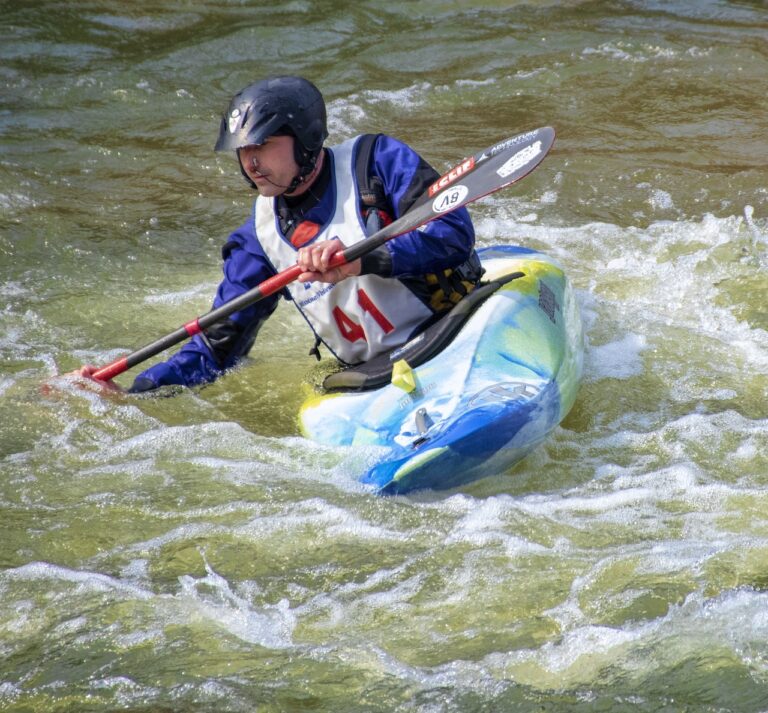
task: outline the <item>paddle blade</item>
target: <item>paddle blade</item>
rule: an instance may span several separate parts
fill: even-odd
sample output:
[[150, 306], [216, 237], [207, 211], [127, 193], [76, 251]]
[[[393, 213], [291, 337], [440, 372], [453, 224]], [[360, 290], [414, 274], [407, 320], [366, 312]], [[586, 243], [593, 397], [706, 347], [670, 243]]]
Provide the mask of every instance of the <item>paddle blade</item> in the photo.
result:
[[530, 173], [542, 162], [553, 145], [556, 133], [552, 127], [543, 127], [532, 131], [512, 137], [478, 153], [460, 163], [445, 174], [428, 189], [424, 203], [431, 201], [431, 207], [434, 213], [444, 213], [467, 204], [516, 182]]
[[396, 236], [409, 232], [431, 221], [518, 181], [534, 170], [543, 160], [554, 144], [556, 131], [550, 127], [543, 127], [538, 129], [506, 139], [465, 159], [440, 177], [414, 204], [408, 211], [397, 220], [368, 238], [344, 250], [332, 265], [352, 261], [362, 256]]

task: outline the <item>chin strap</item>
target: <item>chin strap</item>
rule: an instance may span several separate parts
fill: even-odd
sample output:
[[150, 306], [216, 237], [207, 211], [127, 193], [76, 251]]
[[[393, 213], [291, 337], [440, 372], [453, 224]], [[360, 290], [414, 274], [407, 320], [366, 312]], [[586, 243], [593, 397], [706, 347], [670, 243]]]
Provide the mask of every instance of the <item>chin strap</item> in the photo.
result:
[[299, 172], [289, 185], [285, 192], [287, 194], [293, 193], [312, 173], [315, 169], [319, 157], [323, 147], [313, 152], [310, 152], [300, 145], [297, 139], [294, 138], [294, 157], [299, 167]]

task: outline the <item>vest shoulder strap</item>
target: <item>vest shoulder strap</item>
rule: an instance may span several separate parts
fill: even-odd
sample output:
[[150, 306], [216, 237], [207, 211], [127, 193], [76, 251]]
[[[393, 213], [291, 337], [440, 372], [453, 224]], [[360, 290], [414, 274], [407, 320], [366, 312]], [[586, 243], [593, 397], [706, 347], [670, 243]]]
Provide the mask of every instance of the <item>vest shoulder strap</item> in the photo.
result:
[[360, 137], [357, 146], [357, 154], [355, 164], [355, 177], [361, 199], [363, 210], [375, 209], [390, 212], [390, 208], [384, 192], [382, 180], [371, 172], [371, 164], [374, 146], [377, 140], [381, 134], [365, 134]]

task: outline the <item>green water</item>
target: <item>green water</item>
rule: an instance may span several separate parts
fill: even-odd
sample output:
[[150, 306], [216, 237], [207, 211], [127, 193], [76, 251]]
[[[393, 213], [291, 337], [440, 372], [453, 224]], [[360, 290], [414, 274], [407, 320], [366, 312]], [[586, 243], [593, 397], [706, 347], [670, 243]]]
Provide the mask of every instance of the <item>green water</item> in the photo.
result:
[[[357, 2], [66, 2], [4, 0], [0, 13], [0, 711], [629, 711], [768, 712], [768, 98], [768, 7], [759, 1], [512, 2], [430, 1]], [[559, 131], [553, 154], [521, 184], [472, 206], [479, 244], [528, 244], [558, 257], [575, 283], [587, 331], [586, 374], [575, 408], [547, 444], [514, 469], [456, 491], [383, 499], [357, 484], [365, 454], [321, 447], [299, 438], [295, 421], [311, 340], [291, 306], [282, 306], [263, 331], [246, 367], [206, 389], [166, 399], [103, 398], [59, 380], [55, 395], [41, 395], [39, 384], [84, 362], [106, 363], [208, 310], [220, 272], [219, 247], [249, 213], [251, 197], [231, 158], [213, 153], [219, 118], [232, 92], [273, 71], [305, 74], [326, 92], [333, 143], [365, 131], [386, 131], [414, 145], [440, 170], [502, 137], [547, 124]]]

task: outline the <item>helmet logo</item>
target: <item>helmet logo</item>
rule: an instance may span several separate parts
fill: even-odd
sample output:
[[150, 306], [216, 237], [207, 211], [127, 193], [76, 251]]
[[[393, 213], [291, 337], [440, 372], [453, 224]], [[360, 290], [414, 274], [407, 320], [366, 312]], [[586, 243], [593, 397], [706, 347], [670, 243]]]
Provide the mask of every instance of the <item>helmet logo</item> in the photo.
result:
[[234, 108], [231, 113], [228, 122], [230, 133], [234, 133], [236, 131], [239, 117], [241, 116], [240, 108]]

